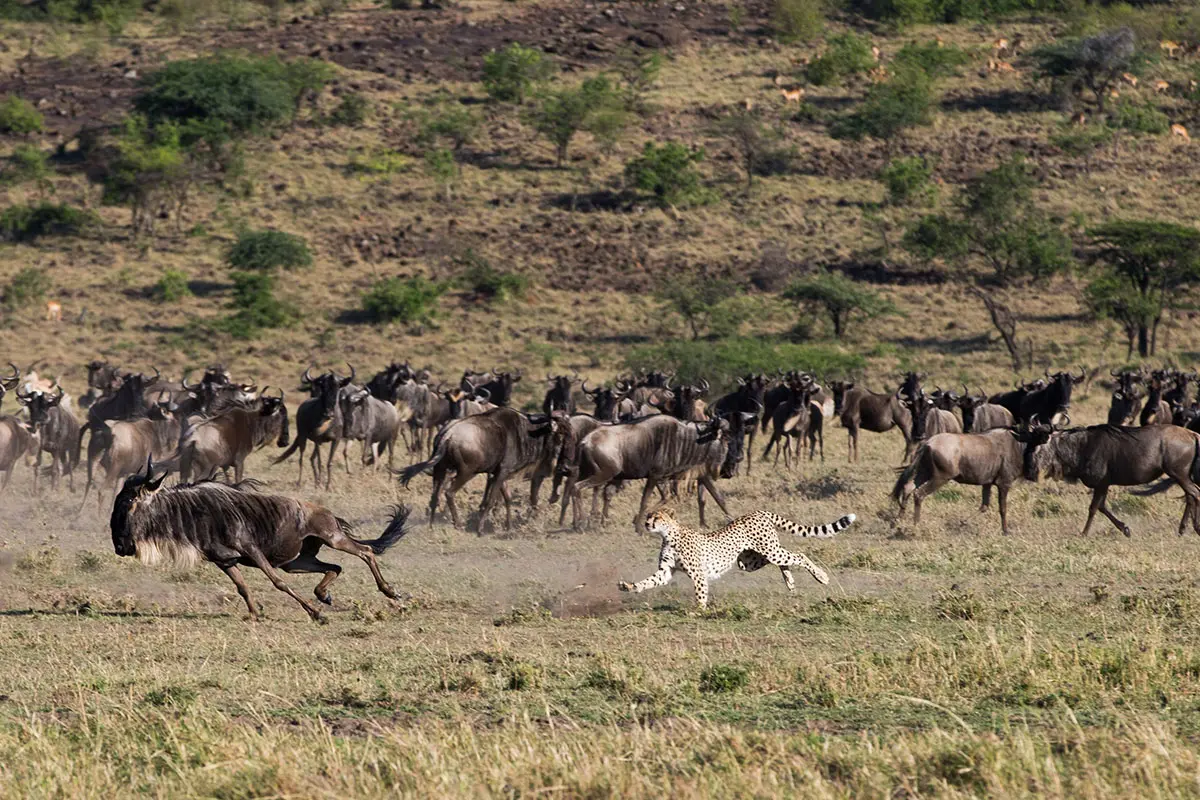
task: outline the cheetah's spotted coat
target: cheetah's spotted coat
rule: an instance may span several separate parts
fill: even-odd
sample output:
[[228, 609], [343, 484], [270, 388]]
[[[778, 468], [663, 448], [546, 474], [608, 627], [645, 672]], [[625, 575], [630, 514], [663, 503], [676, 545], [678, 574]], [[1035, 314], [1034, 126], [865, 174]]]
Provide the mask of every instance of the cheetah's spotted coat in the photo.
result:
[[825, 525], [803, 526], [772, 513], [760, 510], [740, 518], [718, 530], [710, 532], [695, 531], [681, 525], [670, 508], [652, 512], [647, 518], [647, 528], [663, 537], [658, 572], [638, 583], [619, 582], [619, 590], [637, 592], [668, 584], [675, 570], [682, 569], [692, 580], [698, 605], [706, 609], [708, 601], [708, 581], [718, 579], [736, 564], [742, 571], [753, 572], [769, 564], [778, 565], [789, 591], [795, 591], [790, 566], [800, 566], [808, 570], [819, 583], [828, 584], [828, 575], [804, 555], [790, 552], [781, 546], [776, 531], [777, 527], [801, 537], [830, 538], [854, 523], [855, 515], [850, 514]]

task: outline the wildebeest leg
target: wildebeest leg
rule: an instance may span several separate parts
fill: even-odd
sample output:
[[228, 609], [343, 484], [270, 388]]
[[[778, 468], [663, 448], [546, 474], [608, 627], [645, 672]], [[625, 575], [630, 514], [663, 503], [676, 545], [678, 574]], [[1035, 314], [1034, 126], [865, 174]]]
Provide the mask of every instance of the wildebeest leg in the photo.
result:
[[991, 484], [985, 484], [982, 488], [982, 492], [981, 505], [979, 510], [981, 513], [986, 511], [990, 508], [991, 490]]
[[[325, 467], [325, 487], [326, 491], [330, 490], [332, 474], [332, 462], [334, 461], [338, 451], [338, 446], [341, 442], [336, 439], [331, 442], [331, 447]], [[348, 471], [348, 456], [346, 462]]]
[[[0, 486], [0, 492], [6, 490], [11, 479], [13, 471], [15, 467], [15, 461], [14, 465], [7, 470], [4, 475], [3, 482]], [[101, 505], [102, 508], [102, 502]]]
[[319, 611], [298, 595], [285, 583], [266, 557], [256, 546], [248, 549], [245, 554], [270, 580], [276, 589], [287, 594], [299, 603], [309, 615], [312, 620], [318, 621], [322, 618]]
[[[349, 464], [349, 448], [352, 442], [348, 439], [344, 441], [342, 449], [343, 461], [347, 476], [352, 474]], [[364, 454], [366, 445], [364, 440]], [[336, 450], [336, 444], [335, 446], [335, 452]]]
[[33, 481], [33, 494], [36, 496], [39, 490], [39, 482], [41, 467], [42, 452], [39, 445], [33, 469], [34, 470]]
[[758, 426], [758, 421], [754, 419], [754, 422], [750, 425], [748, 435], [748, 444], [745, 451], [746, 457], [746, 473], [748, 477], [751, 473], [752, 457], [755, 437]]
[[848, 462], [852, 463], [856, 461], [857, 449], [858, 429], [855, 427], [848, 427]]
[[428, 524], [433, 525], [439, 497], [443, 487], [448, 469], [440, 461], [433, 471], [432, 483], [433, 485], [429, 506], [429, 513]]
[[246, 603], [251, 619], [255, 620], [259, 620], [259, 614], [252, 601], [247, 587], [239, 570], [236, 564], [221, 567], [227, 576], [232, 580], [236, 587], [239, 594]]
[[502, 479], [500, 485], [500, 492], [505, 504], [506, 515], [505, 530], [511, 530], [512, 526], [512, 498], [511, 493], [506, 484]]
[[1087, 535], [1090, 530], [1094, 517], [1102, 502], [1107, 491], [1107, 487], [1100, 487], [1093, 490], [1093, 494], [1086, 521], [1081, 535]]
[[290, 573], [325, 573], [323, 578], [314, 589], [314, 594], [319, 601], [327, 605], [332, 605], [332, 597], [327, 589], [340, 574], [342, 569], [339, 565], [321, 561], [316, 557], [323, 541], [309, 536], [305, 541], [302, 547], [300, 555], [292, 561], [280, 566], [281, 570]]
[[[1001, 520], [1002, 534], [1006, 536], [1010, 534], [1007, 524], [1007, 500], [1009, 487], [1005, 485], [997, 485], [999, 514]], [[990, 487], [984, 487], [985, 492]]]
[[1106, 502], [1107, 487], [1104, 487], [1100, 495], [1100, 504], [1099, 509], [1110, 521], [1116, 527], [1127, 537], [1131, 537], [1131, 530], [1128, 525], [1115, 516], [1107, 507]]
[[476, 474], [467, 472], [461, 472], [456, 474], [454, 479], [446, 490], [445, 495], [446, 502], [452, 517], [454, 528], [461, 528], [461, 525], [455, 500], [455, 494]]
[[376, 582], [378, 590], [386, 596], [392, 599], [398, 599], [398, 594], [383, 577], [379, 568], [374, 551], [368, 546], [354, 540], [342, 532], [340, 528], [322, 537], [325, 543], [330, 547], [356, 556], [365, 562], [370, 570]]
[[658, 482], [655, 478], [647, 478], [645, 487], [643, 491], [637, 514], [634, 520], [635, 532], [642, 536], [646, 533], [645, 524], [646, 511], [649, 505], [651, 495], [656, 487]]
[[721, 509], [727, 517], [733, 518], [727, 508], [723, 496], [712, 481], [711, 477], [706, 474], [701, 474], [699, 481], [700, 485], [707, 489], [712, 495]]
[[699, 523], [701, 527], [705, 527], [705, 501], [704, 494], [705, 492], [703, 484], [698, 483], [697, 498], [699, 517]]
[[934, 477], [928, 481], [915, 489], [912, 494], [914, 513], [914, 524], [919, 524], [920, 520], [921, 506], [924, 498], [935, 492], [943, 486], [948, 480], [944, 478], [939, 479]]

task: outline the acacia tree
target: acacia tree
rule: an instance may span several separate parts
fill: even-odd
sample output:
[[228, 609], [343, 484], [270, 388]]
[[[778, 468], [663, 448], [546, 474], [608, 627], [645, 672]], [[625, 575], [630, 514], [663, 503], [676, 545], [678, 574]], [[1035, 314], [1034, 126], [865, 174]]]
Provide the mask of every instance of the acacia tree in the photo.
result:
[[1136, 332], [1138, 354], [1144, 358], [1155, 354], [1158, 328], [1164, 313], [1188, 287], [1200, 281], [1200, 230], [1167, 222], [1126, 220], [1108, 223], [1088, 231], [1092, 242], [1097, 248], [1094, 259], [1107, 267], [1089, 285], [1085, 298], [1093, 312], [1116, 320], [1122, 324], [1131, 342]]
[[869, 289], [838, 273], [820, 272], [800, 279], [790, 285], [781, 295], [784, 299], [819, 308], [828, 314], [833, 325], [835, 337], [840, 339], [851, 317], [871, 318], [897, 312], [892, 303]]
[[1022, 357], [1017, 337], [1017, 317], [1010, 307], [1012, 300], [1024, 289], [1065, 270], [1071, 263], [1071, 242], [1058, 223], [1034, 204], [1032, 195], [1036, 182], [1019, 156], [968, 183], [953, 213], [928, 215], [915, 222], [904, 235], [904, 246], [916, 256], [928, 260], [941, 259], [951, 271], [952, 276], [964, 284], [969, 292], [984, 304], [1011, 357], [1014, 371], [1021, 370]]

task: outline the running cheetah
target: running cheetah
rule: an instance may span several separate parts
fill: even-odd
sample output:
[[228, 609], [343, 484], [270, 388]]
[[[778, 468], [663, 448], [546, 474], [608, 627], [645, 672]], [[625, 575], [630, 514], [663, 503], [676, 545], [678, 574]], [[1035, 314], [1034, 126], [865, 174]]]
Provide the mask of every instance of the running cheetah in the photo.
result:
[[803, 566], [819, 583], [828, 584], [828, 575], [803, 555], [789, 552], [779, 544], [776, 527], [802, 537], [829, 538], [851, 525], [856, 517], [852, 513], [826, 525], [802, 526], [769, 512], [757, 511], [736, 520], [718, 530], [710, 532], [694, 531], [681, 525], [671, 509], [661, 509], [648, 515], [646, 525], [650, 531], [659, 533], [663, 539], [658, 571], [650, 577], [633, 584], [623, 581], [618, 584], [620, 591], [639, 592], [669, 583], [675, 569], [682, 569], [692, 580], [698, 605], [706, 609], [708, 602], [708, 581], [717, 579], [736, 565], [743, 571], [755, 571], [769, 564], [778, 565], [790, 593], [795, 590], [790, 566]]

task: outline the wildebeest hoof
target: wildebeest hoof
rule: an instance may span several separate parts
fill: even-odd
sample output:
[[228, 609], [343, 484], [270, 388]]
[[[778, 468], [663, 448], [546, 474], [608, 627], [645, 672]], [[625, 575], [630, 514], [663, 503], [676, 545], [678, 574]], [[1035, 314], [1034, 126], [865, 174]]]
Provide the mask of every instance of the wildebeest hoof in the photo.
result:
[[332, 595], [328, 593], [324, 596], [317, 595], [317, 599], [324, 604], [328, 606], [332, 606]]
[[1128, 525], [1123, 525], [1122, 530], [1123, 534], [1127, 537], [1131, 537], [1132, 533]]

